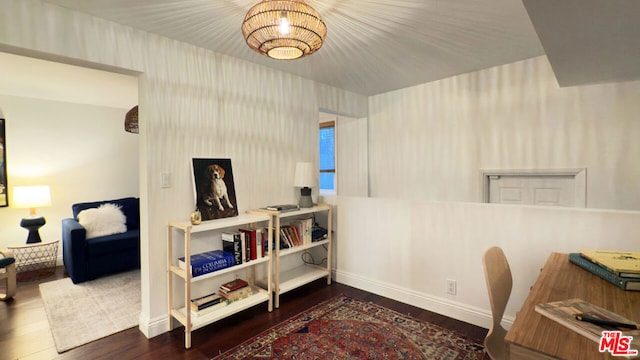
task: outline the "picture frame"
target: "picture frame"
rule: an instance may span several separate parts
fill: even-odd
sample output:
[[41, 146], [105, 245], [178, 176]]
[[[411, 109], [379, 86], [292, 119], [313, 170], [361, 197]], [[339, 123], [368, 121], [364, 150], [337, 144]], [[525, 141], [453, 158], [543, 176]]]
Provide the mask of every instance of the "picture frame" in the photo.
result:
[[4, 117], [0, 117], [0, 207], [8, 207], [9, 203], [8, 188], [7, 180], [6, 159], [6, 140], [5, 121]]
[[236, 198], [231, 159], [219, 158], [192, 158], [192, 164], [196, 209], [200, 211], [202, 220], [204, 221], [230, 217], [238, 216], [238, 208]]

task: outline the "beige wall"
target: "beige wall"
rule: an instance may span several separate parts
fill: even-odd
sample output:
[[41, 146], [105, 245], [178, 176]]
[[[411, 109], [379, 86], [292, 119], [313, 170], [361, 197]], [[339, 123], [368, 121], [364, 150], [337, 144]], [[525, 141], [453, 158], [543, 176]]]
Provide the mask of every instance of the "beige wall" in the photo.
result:
[[[547, 258], [551, 252], [577, 252], [582, 249], [600, 248], [627, 250], [637, 249], [640, 232], [640, 212], [486, 204], [454, 202], [434, 202], [397, 199], [342, 197], [326, 197], [327, 202], [336, 205], [335, 219], [337, 233], [335, 250], [336, 281], [487, 328], [491, 325], [491, 312], [482, 267], [482, 254], [491, 246], [502, 246], [509, 261], [513, 278], [513, 289], [505, 314], [504, 324], [508, 327], [521, 307]], [[457, 280], [457, 295], [447, 294], [447, 279]]]
[[587, 208], [640, 210], [640, 167], [636, 164], [640, 154], [640, 81], [559, 88], [546, 57], [538, 57], [371, 97], [369, 101], [369, 175], [371, 196], [410, 199], [475, 202], [482, 200], [480, 169], [563, 169], [586, 168]]
[[[168, 220], [185, 220], [194, 206], [189, 160], [194, 156], [232, 158], [239, 211], [269, 204], [294, 201], [296, 193], [292, 183], [296, 161], [317, 161], [317, 117], [320, 108], [354, 116], [366, 116], [366, 98], [361, 96], [150, 34], [50, 5], [37, 0], [15, 0], [0, 2], [0, 50], [47, 57], [126, 72], [140, 72], [140, 179], [142, 243], [142, 308], [140, 329], [150, 337], [167, 330], [165, 226]], [[161, 173], [170, 173], [173, 187], [161, 188]]]
[[[61, 239], [61, 220], [71, 216], [71, 204], [78, 202], [103, 200], [128, 196], [139, 196], [139, 166], [138, 157], [139, 138], [135, 135], [124, 131], [123, 124], [127, 109], [14, 96], [0, 95], [0, 104], [6, 120], [8, 178], [10, 194], [14, 186], [29, 185], [49, 185], [52, 199], [51, 207], [37, 209], [39, 215], [43, 215], [48, 223], [39, 230], [43, 241]], [[28, 216], [29, 209], [0, 208], [0, 247], [24, 245], [28, 231], [19, 226], [21, 218]]]

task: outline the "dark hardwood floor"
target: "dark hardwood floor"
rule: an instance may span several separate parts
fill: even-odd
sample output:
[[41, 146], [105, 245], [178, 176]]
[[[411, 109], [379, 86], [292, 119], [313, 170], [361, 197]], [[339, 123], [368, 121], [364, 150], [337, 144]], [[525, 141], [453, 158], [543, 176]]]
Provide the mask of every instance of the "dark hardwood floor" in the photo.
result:
[[192, 348], [188, 350], [184, 348], [184, 333], [182, 327], [148, 340], [136, 327], [60, 354], [56, 352], [43, 305], [39, 295], [38, 283], [65, 277], [64, 272], [60, 267], [54, 276], [38, 281], [20, 283], [14, 299], [0, 304], [0, 359], [21, 359], [34, 360], [69, 359], [210, 359], [259, 333], [312, 306], [339, 294], [344, 294], [357, 299], [369, 301], [394, 310], [456, 331], [461, 334], [481, 341], [487, 333], [485, 329], [386, 298], [334, 282], [331, 286], [326, 286], [326, 280], [320, 280], [282, 295], [279, 308], [270, 313], [266, 311], [266, 304], [259, 305], [216, 323], [192, 332]]

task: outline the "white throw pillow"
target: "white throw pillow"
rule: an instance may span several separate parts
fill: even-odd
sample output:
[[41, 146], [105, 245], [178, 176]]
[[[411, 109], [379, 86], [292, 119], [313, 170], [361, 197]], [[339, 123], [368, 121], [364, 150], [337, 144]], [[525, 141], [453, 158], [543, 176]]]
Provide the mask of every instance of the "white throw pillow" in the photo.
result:
[[86, 230], [86, 239], [92, 238], [126, 232], [126, 218], [122, 211], [120, 206], [110, 203], [105, 203], [96, 208], [92, 208], [83, 210], [78, 213], [78, 221]]

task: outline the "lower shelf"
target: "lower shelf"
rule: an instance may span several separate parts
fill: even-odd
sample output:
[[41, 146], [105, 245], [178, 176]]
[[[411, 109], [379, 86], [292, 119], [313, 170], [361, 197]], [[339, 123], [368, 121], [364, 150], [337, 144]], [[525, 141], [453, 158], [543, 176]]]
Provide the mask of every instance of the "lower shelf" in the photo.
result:
[[330, 275], [329, 269], [313, 265], [303, 265], [280, 273], [279, 292], [281, 294], [296, 288], [313, 281]]
[[[202, 327], [241, 311], [269, 300], [270, 294], [264, 289], [253, 287], [255, 293], [249, 297], [241, 300], [236, 301], [212, 312], [197, 316], [191, 315], [191, 321], [192, 325], [191, 330], [195, 330]], [[170, 314], [182, 324], [186, 326], [187, 309], [183, 307], [181, 308], [172, 310]]]

